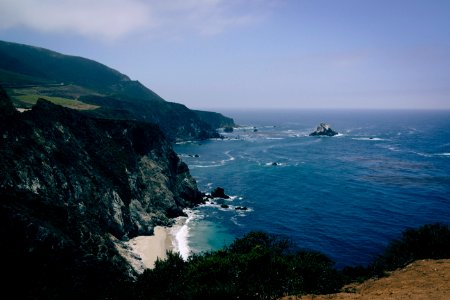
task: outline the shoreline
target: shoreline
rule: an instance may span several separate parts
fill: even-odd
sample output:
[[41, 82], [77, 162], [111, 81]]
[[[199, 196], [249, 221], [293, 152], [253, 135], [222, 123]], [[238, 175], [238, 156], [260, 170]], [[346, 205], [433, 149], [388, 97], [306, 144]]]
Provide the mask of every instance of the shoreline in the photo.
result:
[[178, 217], [172, 227], [154, 226], [154, 234], [150, 236], [137, 236], [125, 242], [121, 242], [115, 239], [113, 239], [119, 252], [130, 264], [137, 273], [141, 274], [147, 269], [153, 269], [157, 260], [163, 260], [167, 258], [167, 251], [177, 252], [186, 260], [190, 251], [187, 246], [187, 230], [188, 217]]
[[158, 258], [163, 260], [167, 258], [166, 251], [174, 251], [174, 238], [169, 227], [156, 226], [154, 229], [154, 235], [150, 236], [138, 236], [129, 240], [127, 244], [131, 249], [131, 250], [141, 261], [145, 269], [150, 269], [154, 268], [155, 263]]

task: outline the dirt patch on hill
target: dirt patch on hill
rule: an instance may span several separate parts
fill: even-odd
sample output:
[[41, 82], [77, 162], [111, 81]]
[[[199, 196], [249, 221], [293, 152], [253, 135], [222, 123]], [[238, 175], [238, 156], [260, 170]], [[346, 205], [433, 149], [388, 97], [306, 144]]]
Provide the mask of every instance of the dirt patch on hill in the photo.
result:
[[388, 277], [368, 280], [360, 284], [353, 284], [345, 286], [340, 293], [328, 295], [308, 295], [300, 297], [290, 296], [282, 298], [282, 300], [294, 300], [299, 299], [304, 300], [311, 299], [318, 300], [329, 299], [338, 300], [361, 299], [380, 299], [429, 299], [446, 300], [450, 299], [450, 259], [444, 260], [422, 260], [414, 262], [402, 269], [391, 272]]

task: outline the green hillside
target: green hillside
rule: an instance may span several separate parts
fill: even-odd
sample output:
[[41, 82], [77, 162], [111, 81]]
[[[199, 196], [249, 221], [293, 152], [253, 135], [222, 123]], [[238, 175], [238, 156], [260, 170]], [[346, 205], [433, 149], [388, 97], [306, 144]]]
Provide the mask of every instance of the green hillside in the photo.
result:
[[158, 124], [170, 140], [204, 139], [204, 138], [217, 137], [216, 124], [229, 123], [230, 119], [215, 113], [203, 112], [201, 118], [197, 113], [180, 104], [168, 102], [138, 81], [133, 81], [127, 76], [98, 62], [80, 57], [61, 54], [50, 50], [26, 45], [0, 41], [0, 84], [5, 88], [12, 99], [16, 107], [29, 108], [40, 98], [71, 108], [80, 110], [95, 117], [115, 119], [127, 119], [143, 121]]

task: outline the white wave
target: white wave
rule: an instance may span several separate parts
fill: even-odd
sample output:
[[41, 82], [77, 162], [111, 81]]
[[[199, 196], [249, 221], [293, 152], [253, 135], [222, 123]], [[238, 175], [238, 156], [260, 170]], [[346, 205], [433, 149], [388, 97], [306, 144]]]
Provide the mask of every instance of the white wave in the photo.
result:
[[191, 252], [191, 250], [189, 246], [188, 239], [190, 237], [189, 230], [189, 224], [196, 215], [194, 211], [188, 209], [184, 211], [189, 217], [179, 217], [175, 225], [171, 229], [171, 233], [175, 238], [173, 242], [174, 251], [179, 253], [184, 260], [187, 260]]
[[333, 137], [341, 137], [345, 135], [342, 133], [339, 133]]
[[195, 141], [191, 141], [187, 140], [189, 141], [183, 141], [175, 142], [176, 145], [181, 145], [193, 143], [197, 142]]
[[224, 165], [222, 164], [213, 164], [211, 165], [189, 165], [190, 170], [191, 169], [196, 168], [205, 168], [220, 167]]
[[425, 153], [418, 152], [412, 151], [411, 152], [419, 156], [426, 157], [431, 157], [432, 155]]
[[269, 140], [282, 140], [285, 138], [277, 137], [267, 137], [264, 139]]
[[450, 156], [450, 153], [439, 153], [437, 154], [434, 155], [441, 156]]
[[367, 138], [369, 137], [362, 137], [360, 138], [351, 138], [354, 140], [370, 141], [385, 141], [386, 139], [374, 137], [373, 138], [371, 137]]
[[395, 147], [391, 146], [387, 147], [388, 150], [395, 152], [400, 152], [401, 150]]
[[223, 162], [230, 161], [234, 161], [235, 159], [236, 158], [231, 155], [230, 154], [231, 150], [227, 151], [223, 153], [229, 158], [225, 160], [220, 161]]
[[236, 225], [240, 227], [244, 226], [243, 225], [237, 221], [237, 217], [235, 216], [234, 216], [229, 219]]

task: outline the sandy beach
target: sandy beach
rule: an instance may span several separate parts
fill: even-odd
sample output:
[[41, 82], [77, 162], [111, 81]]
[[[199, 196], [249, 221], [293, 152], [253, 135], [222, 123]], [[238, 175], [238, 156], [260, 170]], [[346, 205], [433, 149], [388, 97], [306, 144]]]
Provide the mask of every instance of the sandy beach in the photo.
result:
[[180, 217], [176, 219], [175, 224], [171, 227], [156, 226], [154, 229], [154, 235], [150, 236], [138, 236], [127, 241], [120, 241], [111, 235], [111, 239], [115, 244], [118, 251], [130, 264], [137, 273], [143, 273], [147, 269], [153, 269], [158, 258], [163, 260], [167, 257], [166, 252], [169, 251], [179, 252], [183, 257], [187, 257], [189, 253], [185, 238], [183, 235], [187, 233], [187, 228], [185, 228], [187, 223], [187, 217]]
[[139, 236], [129, 240], [127, 243], [131, 248], [132, 252], [138, 256], [139, 256], [145, 268], [153, 268], [157, 258], [164, 259], [166, 258], [166, 251], [173, 250], [173, 238], [174, 238], [170, 232], [170, 228], [158, 226], [154, 228], [154, 236]]
[[140, 274], [144, 272], [145, 270], [154, 268], [155, 263], [158, 258], [162, 259], [166, 259], [166, 251], [170, 250], [174, 251], [175, 237], [171, 232], [171, 228], [158, 226], [154, 228], [154, 235], [150, 236], [138, 236], [125, 242], [118, 240], [112, 236], [111, 237], [115, 244], [117, 249], [121, 255], [123, 257], [127, 260], [136, 272]]

